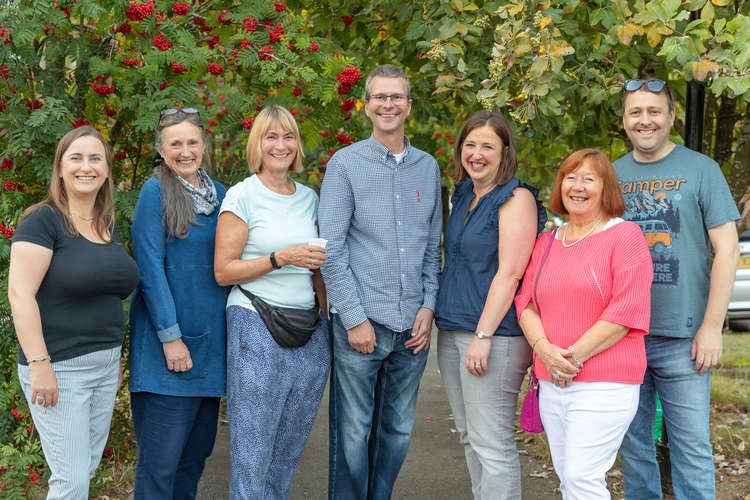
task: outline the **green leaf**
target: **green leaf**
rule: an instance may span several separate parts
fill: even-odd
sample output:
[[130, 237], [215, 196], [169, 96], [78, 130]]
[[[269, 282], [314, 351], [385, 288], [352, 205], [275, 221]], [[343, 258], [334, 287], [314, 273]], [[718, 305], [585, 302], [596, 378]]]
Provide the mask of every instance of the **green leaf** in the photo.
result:
[[703, 7], [707, 0], [687, 0], [685, 7], [687, 10], [691, 11], [695, 11], [700, 9]]
[[457, 66], [457, 70], [461, 73], [465, 73], [466, 71], [466, 64], [463, 58], [459, 58], [459, 60]]
[[426, 27], [423, 21], [419, 20], [417, 21], [412, 21], [407, 28], [405, 34], [405, 40], [415, 40], [419, 38], [424, 34]]
[[439, 30], [440, 38], [443, 40], [447, 40], [455, 36], [458, 32], [458, 22], [452, 19], [447, 19], [441, 26]]
[[715, 10], [711, 2], [707, 2], [701, 11], [700, 18], [705, 21], [707, 25], [710, 25], [713, 20], [715, 14]]

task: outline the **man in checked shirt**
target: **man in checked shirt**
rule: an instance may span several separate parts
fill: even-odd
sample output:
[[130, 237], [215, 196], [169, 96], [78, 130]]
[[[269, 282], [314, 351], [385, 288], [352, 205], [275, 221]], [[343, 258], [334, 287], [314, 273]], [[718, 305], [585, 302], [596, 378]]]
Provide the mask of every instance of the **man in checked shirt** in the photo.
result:
[[418, 387], [426, 363], [438, 286], [440, 261], [441, 201], [439, 167], [432, 156], [412, 146], [404, 134], [404, 123], [411, 110], [410, 85], [404, 70], [392, 64], [374, 68], [365, 83], [365, 112], [374, 127], [371, 137], [337, 151], [328, 163], [321, 190], [319, 213], [320, 236], [328, 240], [326, 262], [322, 269], [331, 307], [333, 361], [330, 389], [329, 470], [329, 499], [388, 499], [407, 452], [414, 420]]

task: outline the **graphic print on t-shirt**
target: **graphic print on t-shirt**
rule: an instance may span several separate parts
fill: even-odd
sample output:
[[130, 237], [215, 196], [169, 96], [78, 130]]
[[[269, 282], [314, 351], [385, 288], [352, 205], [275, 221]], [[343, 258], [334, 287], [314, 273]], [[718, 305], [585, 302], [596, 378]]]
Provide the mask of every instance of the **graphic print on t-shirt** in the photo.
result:
[[677, 286], [679, 279], [679, 260], [672, 247], [680, 237], [680, 228], [679, 205], [682, 198], [679, 190], [688, 181], [684, 178], [670, 178], [653, 177], [644, 179], [635, 179], [619, 183], [625, 202], [625, 218], [637, 224], [642, 230], [652, 256], [654, 272], [653, 285]]

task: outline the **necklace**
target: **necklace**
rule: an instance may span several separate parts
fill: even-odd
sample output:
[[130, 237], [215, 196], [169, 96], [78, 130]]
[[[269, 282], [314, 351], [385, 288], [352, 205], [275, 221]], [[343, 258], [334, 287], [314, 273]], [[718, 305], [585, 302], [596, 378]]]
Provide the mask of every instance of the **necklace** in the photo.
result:
[[561, 244], [566, 248], [572, 247], [591, 234], [599, 223], [601, 219], [601, 215], [593, 224], [589, 230], [582, 236], [578, 239], [569, 244], [566, 244], [566, 237], [568, 224], [567, 222], [563, 228], [563, 234], [561, 234]]
[[70, 210], [70, 213], [83, 220], [87, 222], [90, 222], [94, 220], [94, 217], [88, 218], [85, 217], [79, 214], [72, 210]]

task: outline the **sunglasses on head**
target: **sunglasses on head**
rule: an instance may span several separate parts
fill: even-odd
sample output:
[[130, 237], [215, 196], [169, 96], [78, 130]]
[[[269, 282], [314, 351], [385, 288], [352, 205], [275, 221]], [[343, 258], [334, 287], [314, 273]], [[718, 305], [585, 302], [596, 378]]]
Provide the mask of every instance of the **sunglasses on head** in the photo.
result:
[[626, 92], [633, 92], [641, 89], [645, 85], [647, 90], [653, 93], [659, 93], [666, 87], [666, 83], [664, 80], [656, 79], [650, 79], [646, 80], [640, 79], [632, 79], [624, 81], [624, 88]]
[[172, 115], [181, 112], [187, 114], [198, 114], [199, 110], [195, 108], [171, 108], [160, 111], [160, 117]]

